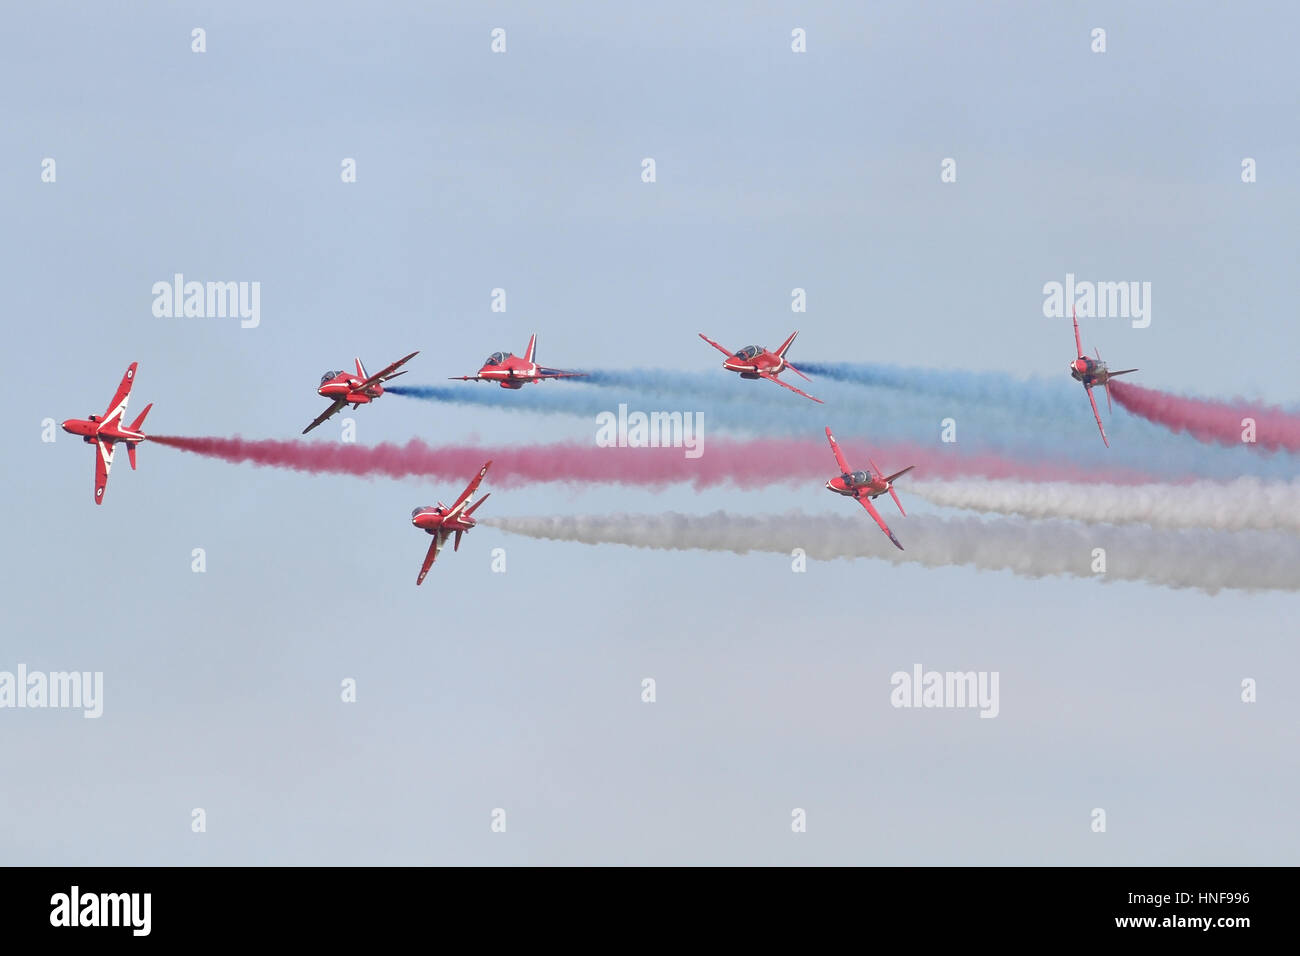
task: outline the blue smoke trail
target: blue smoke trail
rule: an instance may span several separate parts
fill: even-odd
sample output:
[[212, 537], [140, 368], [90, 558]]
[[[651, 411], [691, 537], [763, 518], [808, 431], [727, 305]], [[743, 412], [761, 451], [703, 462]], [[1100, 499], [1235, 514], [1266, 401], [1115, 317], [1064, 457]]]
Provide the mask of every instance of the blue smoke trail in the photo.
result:
[[[799, 368], [808, 374], [850, 384], [904, 391], [967, 402], [1007, 405], [1041, 415], [1058, 415], [1072, 412], [1076, 403], [1068, 402], [1068, 391], [1058, 388], [1058, 382], [1042, 378], [1018, 379], [1002, 373], [910, 368], [877, 364], [833, 363], [801, 363]], [[1081, 387], [1063, 377], [1059, 381], [1082, 391]]]
[[608, 402], [589, 392], [550, 383], [530, 384], [519, 390], [504, 389], [494, 383], [469, 383], [459, 386], [440, 386], [384, 385], [386, 393], [440, 403], [592, 418], [606, 407]]
[[1032, 460], [1050, 457], [1097, 466], [1101, 478], [1107, 466], [1120, 466], [1172, 476], [1189, 474], [1227, 479], [1247, 474], [1278, 478], [1294, 476], [1294, 462], [1243, 446], [1206, 457], [1202, 446], [1116, 408], [1113, 416], [1100, 406], [1113, 445], [1109, 452], [1102, 446], [1083, 387], [1063, 375], [1059, 381], [1040, 378], [1024, 380], [997, 373], [916, 369], [879, 365], [835, 363], [800, 363], [800, 369], [815, 377], [812, 384], [798, 383], [828, 403], [820, 408], [766, 382], [739, 381], [729, 373], [686, 373], [654, 369], [627, 369], [593, 373], [585, 381], [599, 388], [617, 388], [644, 397], [679, 400], [689, 395], [717, 426], [738, 428], [753, 434], [807, 434], [805, 421], [820, 415], [839, 432], [886, 440], [936, 440], [942, 420], [956, 420], [960, 445]]
[[[616, 412], [621, 402], [631, 410], [704, 412], [706, 428], [746, 436], [818, 436], [827, 424], [843, 437], [864, 436], [875, 442], [939, 442], [944, 419], [956, 420], [956, 453], [992, 452], [1032, 461], [1052, 459], [1097, 469], [1098, 480], [1105, 480], [1107, 468], [1125, 468], [1171, 479], [1188, 477], [1225, 480], [1245, 475], [1272, 478], [1294, 478], [1296, 465], [1290, 456], [1268, 454], [1256, 448], [1211, 448], [1119, 411], [1106, 421], [1112, 448], [1103, 448], [1082, 389], [1072, 382], [1032, 384], [1019, 406], [991, 400], [984, 383], [965, 396], [958, 393], [962, 372], [948, 382], [948, 395], [914, 394], [896, 387], [850, 385], [826, 376], [809, 388], [827, 403], [820, 406], [767, 382], [739, 380], [724, 373], [688, 373], [654, 370], [598, 372], [582, 383], [538, 383], [513, 391], [482, 383], [453, 386], [387, 386], [390, 393], [434, 402], [584, 418], [593, 423], [601, 412]], [[1014, 380], [1001, 387], [1009, 399], [1014, 397]]]

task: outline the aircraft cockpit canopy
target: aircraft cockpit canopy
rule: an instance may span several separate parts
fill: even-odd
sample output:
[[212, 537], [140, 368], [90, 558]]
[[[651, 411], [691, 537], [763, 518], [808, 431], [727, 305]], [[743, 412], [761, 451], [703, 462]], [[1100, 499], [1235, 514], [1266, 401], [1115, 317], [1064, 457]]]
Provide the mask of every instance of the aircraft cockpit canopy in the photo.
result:
[[334, 378], [343, 374], [342, 370], [336, 370], [332, 371], [327, 371], [322, 374], [320, 384], [324, 384]]
[[511, 353], [501, 352], [495, 352], [486, 359], [483, 364], [486, 366], [495, 366], [503, 364], [506, 359], [509, 358]]
[[851, 480], [854, 485], [864, 485], [870, 482], [871, 478], [871, 472], [863, 470], [859, 470], [851, 473]]
[[751, 360], [755, 358], [765, 350], [761, 347], [752, 345], [744, 348], [735, 353], [734, 358], [745, 360]]

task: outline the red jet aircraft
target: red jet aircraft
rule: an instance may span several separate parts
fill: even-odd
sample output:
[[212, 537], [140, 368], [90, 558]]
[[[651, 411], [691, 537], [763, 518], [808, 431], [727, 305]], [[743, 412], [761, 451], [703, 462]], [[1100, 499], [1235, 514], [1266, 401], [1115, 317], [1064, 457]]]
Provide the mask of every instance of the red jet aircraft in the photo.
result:
[[508, 352], [495, 352], [486, 359], [477, 374], [473, 376], [450, 377], [451, 380], [474, 381], [495, 381], [503, 388], [518, 389], [530, 382], [572, 377], [585, 377], [585, 373], [570, 372], [541, 366], [535, 363], [536, 333], [530, 339], [522, 359]]
[[359, 358], [355, 359], [356, 370], [355, 375], [342, 370], [325, 372], [321, 378], [318, 395], [332, 400], [331, 406], [303, 430], [302, 434], [306, 434], [334, 415], [346, 405], [351, 404], [355, 410], [361, 404], [369, 403], [383, 394], [382, 382], [406, 373], [394, 371], [419, 353], [418, 350], [400, 359], [373, 376], [369, 376]]
[[417, 578], [417, 586], [422, 583], [446, 540], [454, 532], [455, 537], [453, 550], [458, 550], [463, 533], [475, 527], [476, 521], [470, 515], [490, 497], [490, 493], [470, 505], [471, 497], [479, 486], [493, 461], [489, 460], [450, 508], [440, 502], [435, 506], [425, 506], [414, 509], [411, 516], [412, 524], [434, 537]]
[[907, 516], [893, 487], [893, 481], [916, 467], [910, 466], [886, 478], [872, 460], [868, 460], [874, 470], [851, 470], [828, 426], [826, 432], [831, 448], [842, 474], [828, 481], [825, 487], [838, 494], [853, 497], [864, 507], [897, 548], [904, 549], [872, 504], [871, 500], [887, 492], [891, 495], [903, 516]]
[[1109, 385], [1110, 378], [1138, 371], [1138, 369], [1110, 371], [1100, 357], [1098, 349], [1096, 360], [1085, 355], [1081, 343], [1076, 311], [1072, 307], [1072, 313], [1077, 352], [1077, 358], [1068, 365], [1073, 378], [1082, 383], [1088, 396], [1104, 444], [1108, 447], [1109, 443], [1100, 418], [1096, 402], [1092, 394], [1092, 388], [1097, 385], [1105, 387], [1109, 412], [1111, 408]]
[[734, 353], [700, 333], [700, 337], [728, 357], [723, 365], [725, 369], [739, 373], [742, 378], [749, 379], [764, 378], [818, 403], [822, 401], [777, 378], [781, 371], [787, 368], [810, 382], [810, 378], [785, 360], [785, 355], [797, 335], [796, 330], [774, 353], [761, 346], [748, 346]]
[[94, 499], [97, 505], [102, 503], [117, 442], [126, 443], [131, 469], [136, 469], [136, 446], [147, 438], [139, 430], [152, 406], [151, 402], [130, 426], [122, 425], [138, 363], [133, 362], [127, 370], [103, 417], [92, 415], [86, 420], [71, 419], [63, 421], [62, 428], [68, 433], [81, 436], [85, 442], [96, 446], [96, 470]]

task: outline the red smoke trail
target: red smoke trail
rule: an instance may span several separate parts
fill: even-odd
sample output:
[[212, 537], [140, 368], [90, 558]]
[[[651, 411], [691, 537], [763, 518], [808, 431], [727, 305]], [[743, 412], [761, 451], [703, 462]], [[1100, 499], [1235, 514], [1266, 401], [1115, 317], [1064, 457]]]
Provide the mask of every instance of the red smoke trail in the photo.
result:
[[1258, 445], [1269, 450], [1300, 451], [1300, 417], [1276, 406], [1250, 405], [1239, 399], [1230, 403], [1186, 398], [1130, 384], [1115, 382], [1110, 385], [1113, 398], [1127, 410], [1136, 415], [1177, 432], [1186, 432], [1200, 441], [1232, 446], [1242, 444], [1243, 419], [1249, 418], [1255, 421], [1255, 437]]
[[[318, 442], [153, 435], [149, 441], [233, 463], [246, 462], [313, 473], [347, 474], [362, 477], [426, 477], [455, 481], [470, 478], [489, 458], [495, 462], [488, 481], [502, 488], [542, 482], [583, 482], [661, 487], [675, 483], [689, 483], [698, 489], [730, 484], [743, 489], [831, 478], [837, 470], [827, 443], [818, 441], [779, 439], [742, 440], [708, 439], [699, 458], [687, 459], [682, 448], [612, 448], [583, 443], [499, 447], [430, 446], [415, 438], [404, 445], [385, 443], [372, 447]], [[1031, 463], [989, 454], [962, 455], [954, 450], [912, 445], [867, 446], [850, 440], [842, 447], [853, 467], [866, 468], [868, 452], [887, 473], [915, 463], [915, 478], [989, 477], [1039, 481], [1094, 481], [1100, 477], [1096, 470], [1063, 463]], [[1106, 469], [1106, 482], [1134, 484], [1158, 480], [1140, 472]]]

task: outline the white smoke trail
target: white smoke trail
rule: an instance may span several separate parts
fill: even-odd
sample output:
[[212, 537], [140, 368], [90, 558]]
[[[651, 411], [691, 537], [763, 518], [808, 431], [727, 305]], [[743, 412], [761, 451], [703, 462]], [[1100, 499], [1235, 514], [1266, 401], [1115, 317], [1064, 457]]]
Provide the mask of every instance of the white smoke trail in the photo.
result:
[[[809, 557], [822, 559], [864, 557], [935, 567], [965, 565], [988, 570], [1007, 570], [1029, 577], [1060, 575], [1143, 582], [1176, 588], [1197, 588], [1212, 593], [1221, 589], [1300, 590], [1300, 538], [1251, 530], [1234, 534], [1208, 530], [1155, 531], [1145, 527], [1087, 526], [1068, 522], [917, 516], [897, 521], [892, 527], [908, 550], [900, 552], [871, 524], [839, 516], [729, 514], [719, 512], [698, 516], [679, 514], [486, 518], [479, 523], [528, 537], [596, 544], [611, 543], [654, 549], [789, 553], [801, 547]], [[1095, 548], [1105, 549], [1106, 572], [1097, 574], [1093, 569]]]
[[1300, 534], [1300, 482], [1267, 482], [1250, 476], [1226, 482], [1199, 482], [1175, 485], [1157, 484], [1127, 486], [1054, 482], [1033, 483], [1016, 481], [916, 481], [908, 484], [908, 491], [936, 505], [1031, 518], [1059, 518], [1094, 523], [1128, 524], [1141, 523], [1164, 529], [1206, 528], [1222, 531], [1259, 530]]

